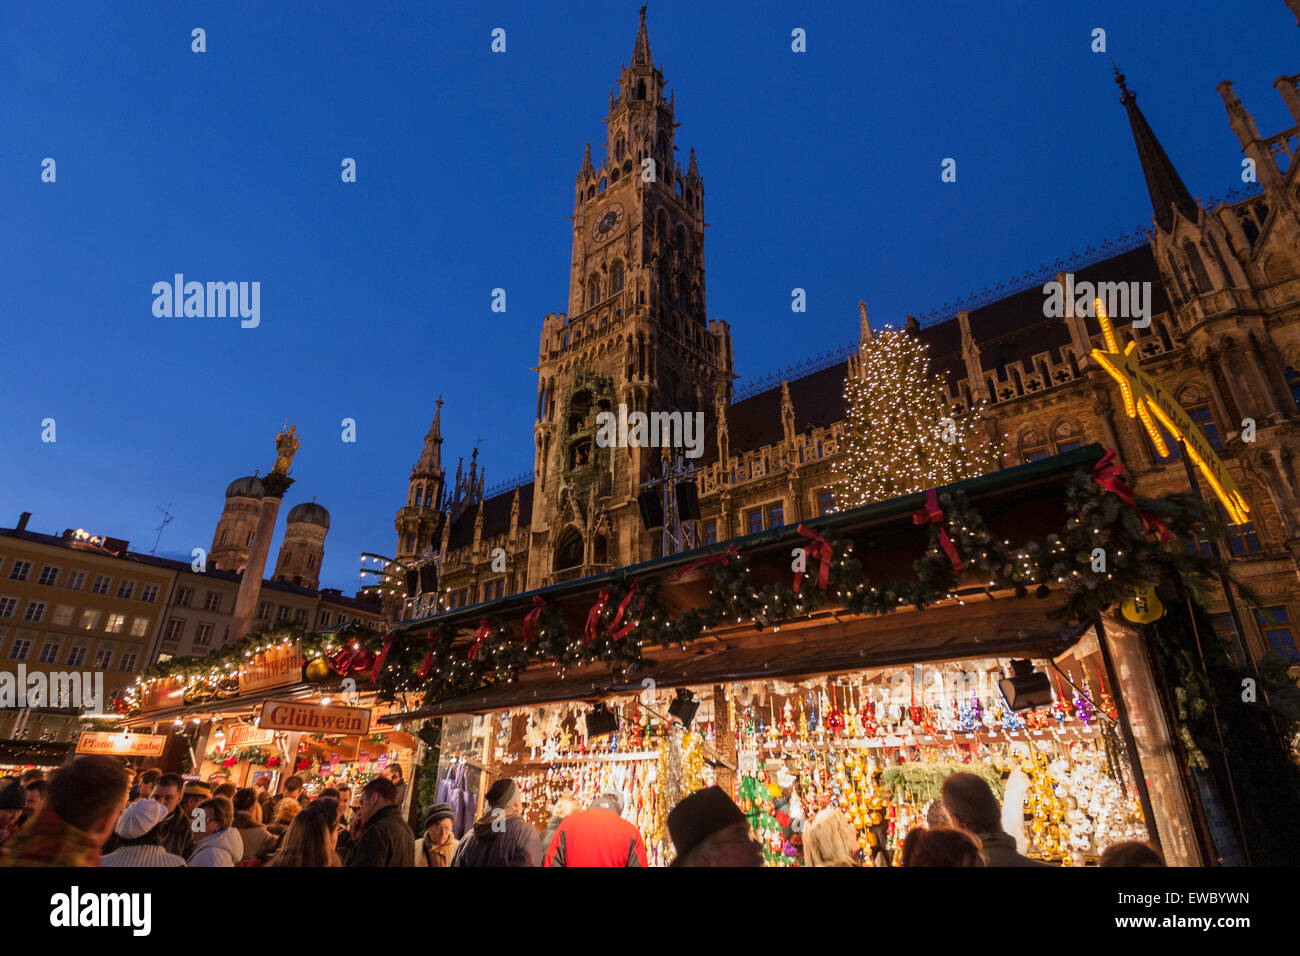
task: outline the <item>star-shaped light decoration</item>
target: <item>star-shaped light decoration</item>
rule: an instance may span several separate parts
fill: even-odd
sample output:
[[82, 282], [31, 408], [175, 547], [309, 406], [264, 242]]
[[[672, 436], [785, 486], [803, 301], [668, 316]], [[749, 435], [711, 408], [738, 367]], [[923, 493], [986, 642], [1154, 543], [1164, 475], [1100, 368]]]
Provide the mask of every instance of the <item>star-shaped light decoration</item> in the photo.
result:
[[1249, 522], [1249, 507], [1235, 481], [1209, 444], [1203, 432], [1187, 414], [1178, 401], [1140, 368], [1135, 342], [1131, 342], [1121, 351], [1117, 336], [1100, 298], [1093, 300], [1108, 350], [1093, 349], [1091, 355], [1119, 384], [1127, 415], [1141, 421], [1153, 445], [1161, 457], [1169, 457], [1169, 447], [1156, 421], [1181, 441], [1186, 454], [1213, 490], [1233, 525]]

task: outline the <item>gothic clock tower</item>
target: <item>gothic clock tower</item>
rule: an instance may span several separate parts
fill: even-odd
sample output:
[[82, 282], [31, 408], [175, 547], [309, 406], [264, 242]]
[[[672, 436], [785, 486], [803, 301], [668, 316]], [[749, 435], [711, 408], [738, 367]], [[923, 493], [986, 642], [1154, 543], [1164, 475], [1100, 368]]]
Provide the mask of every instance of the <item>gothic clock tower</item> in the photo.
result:
[[536, 478], [528, 586], [535, 587], [649, 559], [652, 538], [642, 530], [636, 499], [642, 482], [661, 473], [661, 448], [601, 448], [595, 441], [597, 414], [605, 410], [702, 412], [710, 425], [730, 400], [733, 374], [729, 326], [706, 315], [702, 181], [692, 149], [685, 169], [677, 162], [674, 97], [667, 94], [662, 73], [652, 62], [643, 6], [632, 58], [610, 95], [603, 158], [594, 166], [589, 143], [576, 179], [568, 312], [545, 317], [539, 349], [539, 398], [535, 430]]

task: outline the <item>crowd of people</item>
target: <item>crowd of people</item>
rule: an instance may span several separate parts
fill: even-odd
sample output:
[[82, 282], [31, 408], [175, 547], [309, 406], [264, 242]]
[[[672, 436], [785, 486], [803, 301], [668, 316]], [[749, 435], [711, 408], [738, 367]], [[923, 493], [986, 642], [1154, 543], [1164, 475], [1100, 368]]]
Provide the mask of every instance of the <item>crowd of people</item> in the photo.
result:
[[[180, 775], [147, 769], [137, 775], [110, 757], [83, 756], [47, 775], [38, 769], [0, 780], [0, 866], [207, 867], [262, 866], [289, 867], [646, 867], [646, 849], [639, 829], [623, 818], [623, 797], [608, 790], [583, 809], [571, 797], [558, 800], [542, 835], [523, 817], [523, 793], [511, 778], [497, 779], [487, 791], [485, 811], [458, 840], [454, 832], [454, 809], [442, 802], [427, 809], [418, 839], [402, 816], [405, 785], [398, 770], [366, 782], [353, 805], [351, 789], [328, 787], [311, 796], [298, 775], [288, 777], [282, 793], [271, 795], [263, 779], [251, 787], [185, 781]], [[908, 833], [899, 862], [906, 867], [1048, 866], [1020, 854], [1015, 839], [1002, 829], [1002, 810], [987, 782], [974, 774], [954, 773], [944, 781], [941, 796], [927, 810], [927, 826]], [[667, 826], [676, 854], [672, 866], [703, 867], [763, 866], [763, 853], [744, 812], [716, 785], [685, 796], [668, 815]], [[865, 866], [852, 824], [838, 808], [828, 806], [811, 819], [802, 834], [805, 865], [839, 867]], [[1160, 853], [1146, 843], [1127, 843], [1109, 848], [1100, 859], [1101, 866], [1164, 866]]]

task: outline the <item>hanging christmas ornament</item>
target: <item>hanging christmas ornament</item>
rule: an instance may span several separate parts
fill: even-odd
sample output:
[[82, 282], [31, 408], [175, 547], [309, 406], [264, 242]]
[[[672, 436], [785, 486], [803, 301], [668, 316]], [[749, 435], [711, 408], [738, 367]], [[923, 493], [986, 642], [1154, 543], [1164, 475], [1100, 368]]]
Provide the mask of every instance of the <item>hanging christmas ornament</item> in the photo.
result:
[[833, 737], [838, 735], [845, 725], [843, 716], [839, 709], [837, 691], [836, 687], [832, 684], [832, 706], [833, 708], [826, 718], [826, 726], [831, 732]]
[[320, 682], [325, 680], [330, 676], [331, 670], [329, 663], [322, 657], [317, 657], [309, 662], [306, 666], [305, 672], [307, 680], [311, 682]]
[[1128, 620], [1134, 623], [1145, 624], [1153, 622], [1163, 617], [1165, 610], [1164, 606], [1157, 595], [1155, 588], [1135, 589], [1131, 596], [1124, 599], [1121, 603], [1121, 614]]

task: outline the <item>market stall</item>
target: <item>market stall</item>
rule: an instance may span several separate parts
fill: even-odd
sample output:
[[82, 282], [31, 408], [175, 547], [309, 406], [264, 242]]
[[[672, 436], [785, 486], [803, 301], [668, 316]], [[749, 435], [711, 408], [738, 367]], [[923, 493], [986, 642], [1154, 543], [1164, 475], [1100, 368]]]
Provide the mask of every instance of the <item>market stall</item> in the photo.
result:
[[[559, 796], [572, 796], [582, 805], [610, 785], [624, 795], [625, 816], [640, 827], [653, 863], [672, 859], [663, 819], [680, 796], [716, 781], [746, 809], [773, 865], [802, 863], [801, 828], [822, 807], [835, 806], [853, 823], [865, 857], [875, 865], [890, 865], [945, 775], [959, 766], [986, 777], [1002, 800], [1014, 782], [1007, 825], [1030, 856], [1066, 865], [1087, 865], [1113, 841], [1150, 838], [1176, 864], [1204, 861], [1204, 825], [1190, 796], [1175, 743], [1175, 718], [1152, 678], [1141, 627], [1116, 613], [1140, 588], [1170, 575], [1197, 574], [1196, 557], [1158, 543], [1105, 483], [1101, 448], [1080, 452], [637, 566], [404, 624], [385, 640], [382, 693], [424, 696], [424, 705], [379, 719], [383, 723], [436, 721], [441, 734], [438, 781], [462, 803], [457, 825], [473, 819], [492, 780], [511, 775], [526, 793], [527, 816], [540, 830]], [[998, 687], [1026, 659], [1049, 689], [1038, 706], [1011, 710]], [[1196, 519], [1158, 501], [1161, 521], [1180, 534]], [[1095, 572], [1093, 543], [1109, 552], [1107, 571]]]
[[377, 698], [372, 682], [378, 636], [362, 628], [354, 628], [309, 634], [292, 631], [256, 633], [219, 655], [165, 662], [142, 675], [128, 692], [121, 728], [170, 736], [173, 745], [149, 763], [207, 781], [228, 782], [243, 788], [264, 780], [271, 793], [278, 792], [287, 776], [299, 774], [309, 795], [327, 787], [352, 786], [355, 795], [365, 783], [396, 765], [408, 781], [418, 762], [419, 740], [399, 726], [378, 724], [375, 719], [399, 707]]

